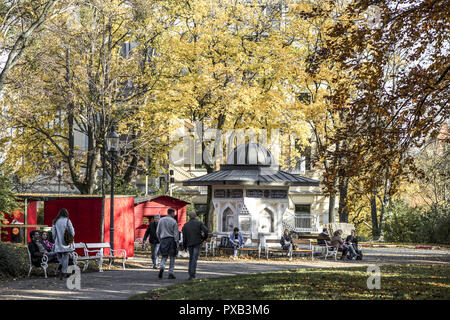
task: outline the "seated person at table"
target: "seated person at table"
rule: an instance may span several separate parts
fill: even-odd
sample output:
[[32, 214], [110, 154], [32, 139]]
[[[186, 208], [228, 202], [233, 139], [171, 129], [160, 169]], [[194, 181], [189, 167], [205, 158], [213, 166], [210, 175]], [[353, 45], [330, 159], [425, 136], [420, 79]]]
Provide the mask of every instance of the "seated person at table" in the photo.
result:
[[[329, 237], [328, 231], [327, 228], [323, 228], [322, 234], [321, 232], [319, 235], [319, 237]], [[322, 239], [318, 239], [317, 242], [318, 245], [323, 245], [327, 244], [324, 242], [327, 240]]]
[[339, 251], [343, 251], [342, 252], [341, 260], [343, 260], [349, 251], [351, 252], [351, 258], [352, 260], [356, 259], [357, 254], [356, 253], [356, 252], [351, 244], [345, 244], [345, 243], [341, 237], [342, 233], [342, 230], [338, 230], [334, 232], [333, 236], [330, 241], [332, 246], [336, 247]]
[[239, 228], [235, 227], [233, 231], [234, 232], [230, 234], [229, 239], [232, 245], [233, 245], [234, 251], [233, 259], [235, 259], [237, 258], [237, 254], [238, 248], [242, 248], [244, 244], [244, 240], [242, 235], [239, 231]]
[[54, 242], [53, 244], [49, 239], [49, 237], [48, 232], [45, 231], [41, 233], [41, 237], [43, 244], [47, 246], [50, 250], [51, 251], [53, 251]]
[[31, 240], [28, 244], [29, 252], [30, 250], [32, 264], [35, 266], [40, 266], [44, 255], [47, 255], [48, 259], [48, 263], [53, 262], [57, 262], [57, 257], [55, 252], [51, 252], [50, 248], [45, 245], [42, 241], [39, 231], [35, 230], [30, 232], [30, 236]]

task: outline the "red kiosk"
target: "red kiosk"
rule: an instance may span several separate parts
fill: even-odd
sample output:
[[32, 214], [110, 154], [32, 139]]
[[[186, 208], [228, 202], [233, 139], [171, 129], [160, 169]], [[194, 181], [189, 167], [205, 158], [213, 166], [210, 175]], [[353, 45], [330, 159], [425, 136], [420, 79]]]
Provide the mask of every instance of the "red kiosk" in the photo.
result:
[[[4, 213], [4, 220], [0, 222], [3, 225], [0, 233], [1, 241], [6, 242], [21, 242], [23, 243], [26, 238], [26, 242], [30, 242], [29, 232], [38, 228], [34, 227], [22, 227], [28, 225], [37, 225], [37, 202], [32, 200], [30, 201], [25, 201], [20, 210], [18, 209], [11, 213]], [[10, 225], [20, 225], [20, 227], [6, 227]]]
[[[34, 225], [35, 227], [28, 227], [22, 228], [27, 235], [27, 241], [30, 242], [29, 232], [39, 227], [51, 227], [56, 216], [61, 208], [66, 208], [69, 212], [69, 217], [73, 224], [75, 231], [75, 242], [94, 243], [102, 243], [101, 234], [102, 227], [104, 234], [103, 242], [109, 242], [110, 238], [110, 195], [105, 195], [105, 201], [103, 225], [101, 220], [102, 195], [66, 195], [44, 194], [16, 194], [19, 199], [23, 200], [27, 209], [24, 213], [18, 211], [12, 215], [7, 215], [7, 224], [11, 224], [12, 219], [15, 217], [18, 222], [23, 222], [26, 216], [27, 225]], [[134, 196], [114, 195], [114, 247], [117, 249], [125, 249], [128, 257], [134, 256]], [[37, 202], [44, 202], [44, 225], [37, 225]], [[11, 241], [11, 235], [15, 228], [2, 226], [8, 233], [2, 237], [2, 241]]]
[[167, 215], [167, 211], [170, 207], [175, 210], [175, 217], [178, 223], [178, 228], [180, 231], [186, 222], [186, 205], [190, 203], [173, 197], [161, 195], [162, 196], [134, 198], [135, 208], [134, 212], [135, 218], [135, 239], [142, 238], [144, 237], [146, 230], [149, 224], [146, 220], [150, 220], [150, 218], [157, 214], [161, 216]]
[[[6, 223], [3, 228], [6, 232], [2, 237], [2, 241], [12, 241], [12, 234], [15, 230], [10, 227], [4, 227], [14, 221], [24, 223], [25, 218], [30, 227], [18, 228], [23, 234], [27, 233], [27, 242], [29, 242], [29, 232], [37, 227], [52, 226], [53, 221], [62, 207], [67, 209], [75, 230], [75, 242], [93, 243], [110, 242], [110, 196], [106, 195], [105, 200], [103, 224], [101, 216], [102, 200], [101, 195], [66, 195], [44, 194], [17, 194], [18, 198], [24, 201], [27, 210], [17, 211], [10, 215], [5, 215]], [[173, 208], [176, 212], [175, 216], [180, 232], [186, 221], [186, 206], [188, 202], [168, 196], [142, 197], [137, 198], [126, 195], [114, 195], [114, 249], [125, 249], [128, 257], [132, 257], [134, 253], [134, 242], [136, 238], [143, 238], [148, 225], [143, 218], [148, 219], [157, 214], [165, 216], [169, 208]], [[37, 225], [37, 205], [38, 201], [44, 202], [44, 225]], [[104, 237], [102, 242], [101, 233], [103, 227]]]

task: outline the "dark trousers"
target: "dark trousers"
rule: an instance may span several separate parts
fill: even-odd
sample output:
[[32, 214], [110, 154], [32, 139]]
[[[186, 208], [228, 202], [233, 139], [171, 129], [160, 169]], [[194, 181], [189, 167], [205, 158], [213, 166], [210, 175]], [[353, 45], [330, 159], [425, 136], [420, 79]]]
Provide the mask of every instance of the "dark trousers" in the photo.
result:
[[197, 263], [199, 256], [201, 244], [200, 245], [188, 247], [189, 255], [189, 263], [188, 272], [191, 277], [195, 277], [196, 273]]

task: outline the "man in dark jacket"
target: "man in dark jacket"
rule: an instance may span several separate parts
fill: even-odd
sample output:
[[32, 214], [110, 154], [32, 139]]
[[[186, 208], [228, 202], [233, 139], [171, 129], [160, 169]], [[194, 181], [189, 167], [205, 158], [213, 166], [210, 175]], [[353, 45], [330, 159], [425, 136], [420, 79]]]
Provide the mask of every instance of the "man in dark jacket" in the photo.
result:
[[292, 260], [292, 252], [294, 248], [294, 244], [293, 239], [288, 229], [285, 229], [284, 233], [281, 238], [280, 243], [282, 247], [282, 249], [287, 250], [288, 250], [288, 256], [291, 258], [288, 260]]
[[347, 236], [346, 240], [346, 244], [348, 245], [352, 245], [355, 250], [355, 251], [357, 254], [355, 258], [356, 259], [357, 259], [359, 255], [360, 260], [362, 257], [362, 253], [358, 245], [358, 240], [359, 240], [356, 234], [356, 230], [352, 229], [354, 230], [351, 230], [351, 235]]
[[197, 263], [200, 251], [201, 246], [203, 242], [208, 236], [208, 230], [206, 226], [200, 221], [196, 219], [196, 214], [193, 210], [190, 214], [190, 220], [184, 225], [182, 229], [183, 239], [183, 247], [189, 249], [189, 266], [188, 270], [189, 276], [189, 280], [195, 279], [196, 273]]
[[157, 227], [158, 224], [160, 219], [160, 215], [155, 215], [153, 220], [148, 227], [144, 236], [143, 241], [143, 247], [145, 246], [145, 242], [148, 237], [149, 237], [149, 242], [151, 246], [151, 256], [153, 265], [153, 269], [157, 269], [158, 267], [158, 254], [160, 243], [160, 242], [156, 233]]
[[[326, 238], [330, 237], [329, 236], [327, 228], [323, 228], [322, 234], [321, 232], [319, 235], [319, 237]], [[318, 245], [323, 245], [327, 244], [324, 242], [327, 240], [323, 239], [318, 239], [317, 241]]]
[[48, 259], [47, 263], [57, 261], [56, 253], [51, 251], [41, 240], [40, 234], [38, 230], [34, 230], [30, 232], [30, 236], [31, 240], [28, 244], [29, 252], [30, 250], [32, 264], [37, 267], [41, 266], [42, 259], [44, 255], [47, 255]]

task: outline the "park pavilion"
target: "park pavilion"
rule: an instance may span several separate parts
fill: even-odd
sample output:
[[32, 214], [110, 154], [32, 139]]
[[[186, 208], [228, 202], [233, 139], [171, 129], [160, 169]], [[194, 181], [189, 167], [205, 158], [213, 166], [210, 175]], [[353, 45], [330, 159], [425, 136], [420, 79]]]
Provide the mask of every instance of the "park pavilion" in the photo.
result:
[[299, 186], [319, 186], [319, 181], [283, 171], [275, 163], [273, 155], [266, 147], [253, 143], [246, 143], [238, 146], [230, 153], [225, 164], [220, 166], [220, 170], [198, 177], [183, 181], [183, 186], [212, 186], [212, 200], [214, 208], [214, 228], [213, 232], [219, 236], [228, 235], [237, 226], [246, 238], [257, 239], [263, 237], [267, 239], [275, 239], [281, 237], [284, 228], [294, 224], [294, 214], [289, 208], [289, 188]]

